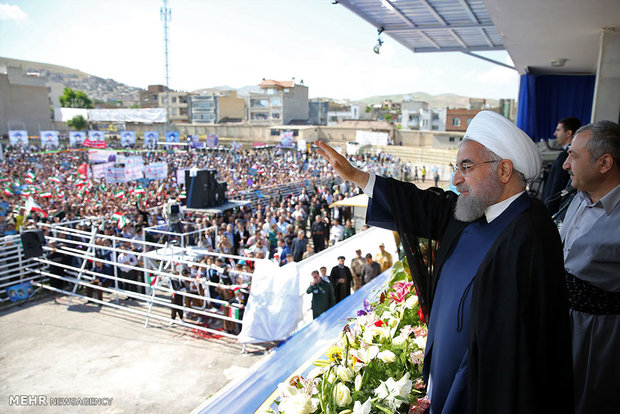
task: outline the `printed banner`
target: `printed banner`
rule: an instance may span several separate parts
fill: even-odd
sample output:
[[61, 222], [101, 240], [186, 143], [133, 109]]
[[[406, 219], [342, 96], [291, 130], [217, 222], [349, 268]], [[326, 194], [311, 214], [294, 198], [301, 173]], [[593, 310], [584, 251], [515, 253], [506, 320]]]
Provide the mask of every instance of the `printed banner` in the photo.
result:
[[10, 145], [14, 146], [19, 145], [28, 145], [28, 134], [26, 130], [9, 130], [9, 137]]
[[168, 172], [168, 167], [167, 163], [163, 162], [159, 162], [153, 163], [145, 166], [143, 170], [145, 179], [154, 180], [166, 179]]
[[58, 131], [47, 130], [45, 131], [40, 131], [40, 135], [41, 145], [43, 148], [50, 147], [57, 147], [59, 144], [59, 135]]
[[215, 148], [218, 146], [219, 140], [219, 136], [214, 134], [209, 134], [207, 137], [206, 146], [209, 148]]
[[156, 145], [156, 144], [159, 140], [159, 132], [157, 131], [146, 131], [144, 137], [144, 147], [152, 147]]
[[192, 148], [197, 148], [195, 149], [203, 148], [205, 147], [205, 143], [200, 141], [199, 135], [193, 135], [187, 138], [189, 138], [189, 143]]
[[180, 141], [179, 131], [169, 131], [167, 132], [166, 133], [166, 140], [165, 142], [175, 143], [179, 143]]
[[122, 148], [135, 145], [136, 141], [136, 132], [134, 131], [125, 131], [121, 133], [121, 138], [120, 143]]
[[116, 152], [109, 150], [88, 150], [88, 157], [89, 163], [95, 163], [116, 162]]
[[114, 162], [107, 162], [105, 163], [93, 164], [91, 168], [92, 174], [93, 174], [93, 178], [96, 179], [106, 178], [106, 172], [108, 168], [112, 168], [114, 166]]
[[176, 176], [177, 185], [185, 184], [185, 170], [183, 169], [177, 169]]
[[282, 136], [280, 145], [285, 148], [293, 148], [293, 131], [287, 131], [282, 133]]
[[126, 181], [132, 181], [137, 180], [143, 178], [143, 167], [140, 163], [140, 165], [126, 165], [124, 169], [125, 171], [125, 177]]
[[70, 131], [69, 136], [69, 142], [70, 146], [82, 145], [86, 138], [86, 132], [82, 131]]
[[105, 136], [103, 132], [94, 130], [89, 130], [88, 134], [88, 138], [83, 142], [83, 146], [91, 148], [99, 148], [103, 149], [107, 147], [106, 146]]
[[125, 164], [126, 167], [131, 166], [138, 166], [142, 167], [144, 165], [144, 161], [142, 157], [143, 156], [126, 156], [121, 154], [117, 154], [116, 157], [116, 163], [119, 164]]
[[121, 167], [108, 167], [106, 170], [105, 176], [107, 184], [108, 183], [122, 183], [128, 181], [125, 177], [125, 168]]

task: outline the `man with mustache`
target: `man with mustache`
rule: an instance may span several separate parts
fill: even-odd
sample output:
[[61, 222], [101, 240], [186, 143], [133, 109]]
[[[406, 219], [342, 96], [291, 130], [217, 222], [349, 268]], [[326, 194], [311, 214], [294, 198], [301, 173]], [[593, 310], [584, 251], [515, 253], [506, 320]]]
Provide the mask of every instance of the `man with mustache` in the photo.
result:
[[569, 207], [561, 231], [563, 244], [570, 311], [575, 388], [576, 413], [583, 414], [592, 413], [603, 414], [620, 413], [620, 407], [620, 276], [620, 125], [610, 121], [599, 121], [578, 129], [563, 166], [572, 179], [572, 185], [579, 190]]
[[[429, 332], [424, 365], [424, 375], [433, 413], [540, 413], [573, 411], [573, 393], [568, 310], [559, 235], [543, 204], [526, 193], [526, 182], [535, 178], [541, 170], [541, 158], [536, 146], [528, 136], [511, 122], [497, 113], [482, 110], [471, 122], [459, 147], [453, 183], [461, 195], [436, 189], [420, 190], [414, 185], [364, 172], [354, 167], [343, 157], [326, 144], [317, 142], [320, 152], [342, 178], [358, 185], [371, 197], [367, 214], [367, 223], [399, 232], [416, 283], [420, 288], [420, 301], [427, 317]], [[425, 287], [416, 271], [412, 251], [417, 249], [417, 237], [437, 240], [440, 244], [434, 260], [433, 274]]]

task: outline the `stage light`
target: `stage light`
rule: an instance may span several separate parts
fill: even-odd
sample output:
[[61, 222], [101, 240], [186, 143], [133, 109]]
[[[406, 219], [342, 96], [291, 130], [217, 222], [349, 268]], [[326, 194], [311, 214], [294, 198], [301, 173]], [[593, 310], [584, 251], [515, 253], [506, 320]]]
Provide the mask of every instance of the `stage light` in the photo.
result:
[[384, 30], [384, 28], [382, 27], [377, 30], [378, 32], [378, 36], [377, 43], [373, 48], [374, 53], [379, 54], [380, 54], [380, 49], [383, 44], [383, 40], [382, 42], [380, 35]]
[[379, 54], [380, 54], [380, 49], [383, 43], [383, 42], [379, 37], [377, 43], [373, 48], [374, 53]]

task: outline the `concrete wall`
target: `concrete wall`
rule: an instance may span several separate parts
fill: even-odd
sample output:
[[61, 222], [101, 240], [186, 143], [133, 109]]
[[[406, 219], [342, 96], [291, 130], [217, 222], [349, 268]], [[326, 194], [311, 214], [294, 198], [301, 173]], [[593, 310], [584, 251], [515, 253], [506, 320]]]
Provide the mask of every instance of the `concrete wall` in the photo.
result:
[[[48, 94], [48, 90], [42, 79], [25, 77], [15, 73], [4, 74], [0, 73], [0, 135], [8, 134], [8, 129], [26, 129], [30, 136], [39, 135], [39, 131], [50, 129], [52, 124]], [[8, 68], [9, 71], [14, 68]]]
[[235, 118], [244, 119], [245, 115], [245, 99], [237, 97], [236, 91], [231, 91], [229, 96], [218, 96], [218, 119], [229, 118]]
[[292, 120], [309, 120], [309, 110], [308, 87], [301, 85], [295, 85], [289, 93], [283, 93], [282, 112], [282, 123], [287, 124]]

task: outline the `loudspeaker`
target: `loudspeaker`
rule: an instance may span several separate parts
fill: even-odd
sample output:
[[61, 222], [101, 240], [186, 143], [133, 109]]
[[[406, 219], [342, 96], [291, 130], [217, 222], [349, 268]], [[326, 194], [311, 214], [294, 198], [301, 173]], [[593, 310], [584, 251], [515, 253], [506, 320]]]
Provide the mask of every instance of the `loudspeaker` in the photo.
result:
[[217, 193], [218, 185], [216, 178], [217, 170], [213, 169], [204, 169], [195, 171], [195, 176], [190, 176], [190, 170], [185, 171], [186, 205], [189, 208], [207, 208], [217, 204]]
[[43, 251], [42, 246], [46, 243], [44, 235], [42, 230], [29, 230], [21, 233], [21, 239], [24, 252], [24, 256], [27, 258], [35, 257], [39, 257], [43, 255]]
[[225, 192], [226, 194], [227, 183], [225, 182], [218, 182], [217, 184], [216, 191], [214, 191], [215, 197], [215, 205], [221, 205], [225, 203], [226, 201]]

